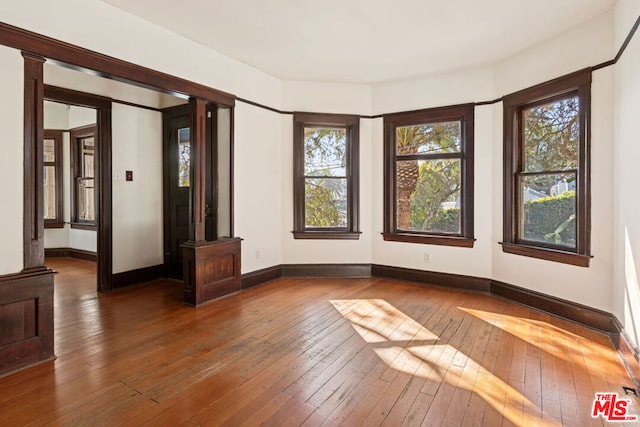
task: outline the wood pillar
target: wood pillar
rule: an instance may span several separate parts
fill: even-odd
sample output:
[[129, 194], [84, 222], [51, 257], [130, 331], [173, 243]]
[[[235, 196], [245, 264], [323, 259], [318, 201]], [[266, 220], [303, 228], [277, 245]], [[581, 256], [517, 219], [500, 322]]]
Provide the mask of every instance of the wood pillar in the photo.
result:
[[190, 212], [191, 218], [189, 226], [189, 237], [190, 241], [198, 242], [205, 241], [205, 201], [206, 179], [206, 124], [207, 122], [206, 101], [198, 98], [192, 98], [190, 101], [192, 121], [191, 136], [191, 177]]
[[23, 207], [23, 269], [21, 273], [10, 275], [0, 276], [0, 375], [34, 364], [54, 358], [53, 272], [44, 266], [44, 227], [43, 142], [43, 108], [44, 104], [43, 65], [45, 61], [43, 57], [23, 52], [24, 62], [24, 141], [23, 184], [24, 188]]
[[43, 118], [44, 96], [43, 65], [45, 61], [43, 57], [23, 52], [24, 62], [24, 169], [23, 174], [24, 183], [23, 212], [24, 217], [23, 242], [23, 265], [24, 271], [44, 269], [44, 214], [43, 175]]

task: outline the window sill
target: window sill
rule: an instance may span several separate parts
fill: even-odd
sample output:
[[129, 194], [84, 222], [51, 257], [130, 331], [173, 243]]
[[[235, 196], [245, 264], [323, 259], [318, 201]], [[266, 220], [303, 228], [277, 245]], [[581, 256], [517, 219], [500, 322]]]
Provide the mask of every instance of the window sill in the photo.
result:
[[45, 221], [44, 223], [44, 227], [45, 229], [49, 229], [64, 228], [64, 222], [49, 222]]
[[339, 231], [292, 231], [294, 239], [315, 239], [338, 240], [359, 240], [360, 235], [362, 234], [361, 232]]
[[97, 224], [88, 223], [84, 223], [72, 222], [70, 226], [74, 229], [81, 229], [86, 230], [97, 231]]
[[473, 248], [475, 240], [476, 239], [457, 236], [424, 235], [405, 233], [382, 233], [383, 239], [386, 241], [392, 241], [413, 243], [426, 244], [460, 247]]
[[506, 242], [499, 242], [502, 246], [503, 252], [512, 254], [519, 255], [572, 265], [583, 267], [589, 267], [592, 256], [586, 255], [555, 249], [545, 248]]

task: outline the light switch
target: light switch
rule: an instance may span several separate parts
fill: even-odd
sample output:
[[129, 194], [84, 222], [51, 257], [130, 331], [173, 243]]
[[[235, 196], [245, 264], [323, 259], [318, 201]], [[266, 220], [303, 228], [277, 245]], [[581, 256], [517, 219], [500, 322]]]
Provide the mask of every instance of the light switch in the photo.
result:
[[126, 181], [133, 181], [133, 171], [125, 171], [126, 179]]

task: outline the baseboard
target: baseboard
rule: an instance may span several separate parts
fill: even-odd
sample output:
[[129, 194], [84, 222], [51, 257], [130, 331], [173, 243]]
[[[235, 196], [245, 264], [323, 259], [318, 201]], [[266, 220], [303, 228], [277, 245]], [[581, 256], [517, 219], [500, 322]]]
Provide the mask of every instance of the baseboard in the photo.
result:
[[95, 252], [72, 248], [45, 248], [45, 257], [48, 258], [66, 257], [85, 260], [95, 262], [97, 262], [97, 253]]
[[373, 264], [372, 267], [372, 276], [388, 278], [393, 278], [401, 280], [421, 283], [449, 287], [459, 289], [486, 292], [490, 292], [490, 280], [477, 277], [421, 270], [390, 266]]
[[612, 333], [611, 324], [612, 314], [604, 311], [538, 292], [502, 282], [491, 280], [491, 294], [504, 298], [510, 301], [534, 308], [559, 317], [570, 320], [593, 329], [608, 333]]
[[372, 276], [371, 269], [371, 264], [284, 264], [280, 266], [283, 277], [333, 277], [356, 278], [366, 278]]
[[112, 275], [112, 288], [115, 289], [124, 287], [157, 279], [165, 277], [165, 268], [163, 264], [152, 266], [119, 273], [117, 273]]
[[242, 283], [242, 288], [244, 289], [259, 285], [268, 281], [276, 279], [282, 276], [282, 270], [280, 266], [274, 266], [254, 271], [249, 273], [243, 274], [241, 279]]
[[612, 328], [611, 339], [630, 376], [634, 382], [636, 389], [640, 388], [640, 350], [632, 344], [626, 333], [622, 324], [616, 316], [612, 316], [611, 322]]

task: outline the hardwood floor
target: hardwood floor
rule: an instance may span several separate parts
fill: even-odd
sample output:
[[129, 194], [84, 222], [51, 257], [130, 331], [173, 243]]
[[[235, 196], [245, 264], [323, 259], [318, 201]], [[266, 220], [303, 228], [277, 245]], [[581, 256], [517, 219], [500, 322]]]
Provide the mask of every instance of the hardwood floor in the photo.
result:
[[[183, 306], [181, 283], [165, 279], [103, 295], [95, 293], [95, 264], [71, 259], [51, 259], [48, 265], [59, 271], [55, 284], [56, 360], [0, 378], [0, 425], [139, 425], [162, 426], [191, 425], [361, 425], [494, 426], [503, 425], [578, 426], [605, 425], [601, 418], [590, 417], [595, 392], [608, 391], [622, 393], [621, 386], [632, 384], [607, 336], [491, 296], [383, 279], [280, 279], [197, 308]], [[629, 413], [639, 414], [635, 400]]]

